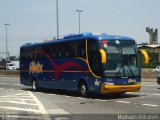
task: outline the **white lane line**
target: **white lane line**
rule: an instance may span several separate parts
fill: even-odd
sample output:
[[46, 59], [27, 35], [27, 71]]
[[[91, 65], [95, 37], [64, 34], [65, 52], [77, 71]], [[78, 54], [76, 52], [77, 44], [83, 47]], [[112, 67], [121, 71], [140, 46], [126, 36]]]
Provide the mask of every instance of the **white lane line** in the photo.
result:
[[106, 101], [110, 101], [109, 100], [97, 99], [93, 99], [93, 100], [106, 102]]
[[19, 80], [20, 78], [8, 77], [1, 77], [0, 75], [0, 78], [5, 79], [12, 79], [13, 80], [14, 79]]
[[29, 101], [33, 101], [33, 99], [29, 99], [17, 98], [3, 98], [0, 100], [4, 100], [2, 101], [7, 100], [12, 100], [10, 99], [14, 100], [12, 99], [18, 100], [23, 99], [21, 100]]
[[23, 111], [36, 112], [40, 113], [41, 111], [40, 110], [30, 109], [21, 108], [13, 107], [8, 107], [0, 106], [1, 109], [5, 109], [14, 110]]
[[130, 94], [134, 94], [136, 92], [126, 92]]
[[12, 91], [16, 89], [8, 89]]
[[19, 85], [17, 86], [21, 85], [20, 86], [23, 84], [12, 84], [15, 85]]
[[147, 106], [156, 107], [160, 105], [150, 104], [142, 104], [140, 105]]
[[29, 116], [15, 115], [7, 115], [5, 116], [9, 119], [7, 120], [12, 119], [10, 120], [20, 119], [26, 119], [26, 120], [30, 119], [33, 120], [31, 119], [35, 120], [33, 119], [38, 120], [43, 120], [43, 118], [42, 117], [34, 116]]
[[18, 85], [16, 86], [21, 86], [21, 84], [16, 84], [4, 83], [0, 83], [0, 85], [16, 85], [14, 86]]
[[56, 96], [56, 94], [48, 94], [52, 96]]
[[39, 100], [29, 91], [28, 92], [33, 99], [39, 107], [40, 111], [42, 114], [45, 120], [51, 120], [45, 109]]
[[130, 103], [132, 102], [124, 101], [116, 101], [116, 102], [129, 104]]
[[152, 93], [152, 95], [155, 95], [160, 96], [160, 94], [156, 93]]
[[28, 95], [28, 92], [21, 92], [23, 93], [14, 94], [17, 95]]
[[142, 82], [142, 84], [140, 85], [145, 86], [157, 86], [159, 84], [157, 84], [154, 82], [155, 83], [151, 82]]
[[17, 96], [0, 96], [3, 98], [17, 98]]
[[27, 95], [25, 96], [18, 96], [21, 98], [30, 98], [32, 97]]
[[37, 106], [39, 105], [35, 104], [24, 102], [12, 101], [2, 101], [4, 102], [17, 104], [29, 105], [33, 106]]
[[76, 98], [82, 99], [86, 99], [88, 98], [77, 97]]
[[142, 85], [143, 88], [143, 86], [154, 87], [158, 85]]
[[8, 84], [6, 83], [0, 83], [1, 85]]

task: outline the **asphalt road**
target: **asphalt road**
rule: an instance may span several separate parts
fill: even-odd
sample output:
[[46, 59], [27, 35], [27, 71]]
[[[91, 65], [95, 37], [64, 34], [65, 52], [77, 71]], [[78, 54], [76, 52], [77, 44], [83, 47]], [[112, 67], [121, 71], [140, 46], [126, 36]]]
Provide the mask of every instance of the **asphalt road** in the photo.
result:
[[4, 77], [0, 77], [0, 119], [6, 119], [4, 118], [15, 120], [19, 119], [36, 120], [94, 120], [115, 120], [142, 119], [140, 120], [152, 119], [156, 120], [160, 119], [160, 85], [154, 82], [142, 82], [142, 88], [140, 92], [132, 93], [127, 93], [123, 95], [117, 96], [110, 95], [104, 96], [93, 96], [89, 98], [81, 98], [77, 93], [73, 93], [64, 91], [42, 90], [39, 92], [33, 92], [30, 87], [23, 86], [19, 84], [19, 78]]

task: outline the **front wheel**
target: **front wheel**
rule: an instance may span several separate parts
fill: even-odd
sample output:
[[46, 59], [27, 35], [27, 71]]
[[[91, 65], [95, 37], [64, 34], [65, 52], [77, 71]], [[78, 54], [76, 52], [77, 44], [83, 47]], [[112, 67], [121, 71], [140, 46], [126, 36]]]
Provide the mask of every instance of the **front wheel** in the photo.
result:
[[82, 83], [80, 87], [80, 90], [81, 96], [86, 98], [87, 96], [88, 98], [88, 88], [86, 84], [84, 83]]
[[32, 83], [32, 90], [34, 91], [38, 91], [38, 84], [36, 80], [33, 80]]

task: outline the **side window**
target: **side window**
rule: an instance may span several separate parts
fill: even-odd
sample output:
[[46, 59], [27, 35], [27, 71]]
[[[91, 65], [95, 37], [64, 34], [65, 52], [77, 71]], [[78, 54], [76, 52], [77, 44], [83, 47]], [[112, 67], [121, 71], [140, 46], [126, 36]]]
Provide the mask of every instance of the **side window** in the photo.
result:
[[77, 45], [77, 49], [78, 57], [86, 58], [85, 44], [85, 40], [81, 40], [83, 41], [79, 41]]
[[21, 59], [22, 59], [26, 60], [31, 59], [32, 53], [31, 55], [32, 50], [31, 52], [32, 48], [30, 47], [26, 48], [21, 48]]
[[43, 51], [42, 46], [38, 46], [34, 48], [34, 53], [36, 54], [35, 57], [37, 59], [43, 59], [44, 57], [43, 53], [41, 52]]

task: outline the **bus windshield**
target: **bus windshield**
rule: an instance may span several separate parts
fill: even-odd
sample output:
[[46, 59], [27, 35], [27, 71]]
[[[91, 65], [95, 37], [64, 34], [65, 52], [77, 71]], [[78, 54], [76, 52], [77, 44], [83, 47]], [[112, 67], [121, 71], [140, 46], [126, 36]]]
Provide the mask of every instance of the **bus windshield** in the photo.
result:
[[102, 40], [101, 43], [103, 48], [106, 52], [107, 56], [107, 61], [104, 67], [105, 72], [104, 73], [106, 77], [131, 77], [140, 76], [140, 70], [138, 57], [137, 52], [136, 43], [134, 41], [120, 40]]

